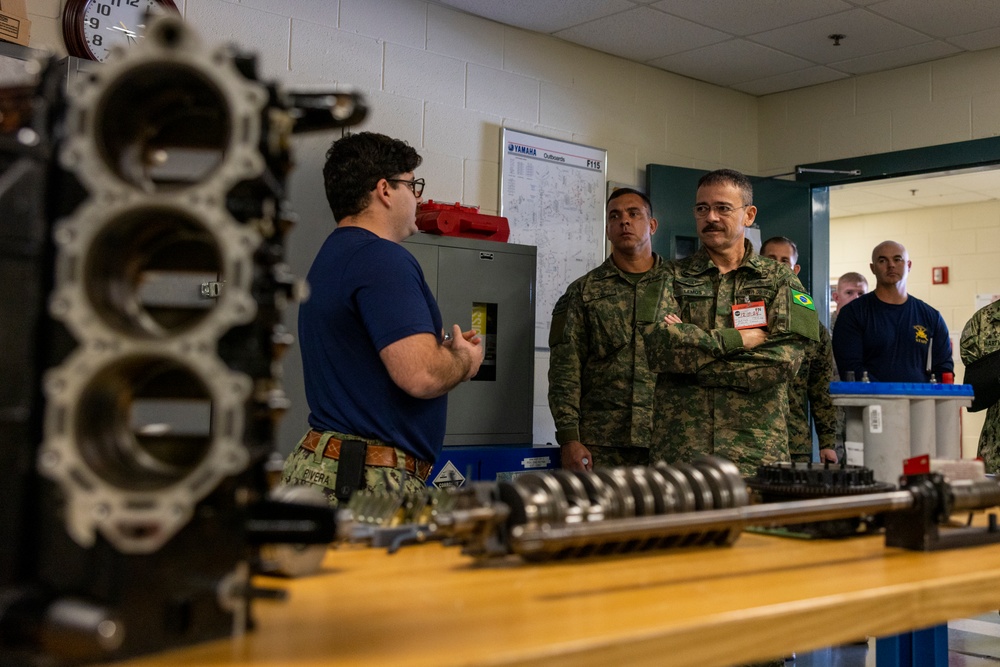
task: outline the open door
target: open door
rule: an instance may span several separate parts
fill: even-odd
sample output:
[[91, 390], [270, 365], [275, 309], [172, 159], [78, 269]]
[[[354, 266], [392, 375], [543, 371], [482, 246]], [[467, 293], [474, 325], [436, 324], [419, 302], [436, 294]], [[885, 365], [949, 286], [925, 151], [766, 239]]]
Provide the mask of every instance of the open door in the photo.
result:
[[[754, 204], [759, 208], [755, 225], [759, 227], [762, 241], [773, 236], [784, 236], [794, 240], [799, 249], [800, 279], [815, 301], [821, 321], [828, 323], [829, 303], [829, 192], [827, 187], [802, 182], [751, 176], [754, 188]], [[653, 238], [653, 250], [666, 259], [675, 259], [691, 255], [699, 245], [692, 208], [694, 204], [698, 181], [707, 171], [672, 166], [649, 164], [647, 168], [647, 189], [659, 227]]]

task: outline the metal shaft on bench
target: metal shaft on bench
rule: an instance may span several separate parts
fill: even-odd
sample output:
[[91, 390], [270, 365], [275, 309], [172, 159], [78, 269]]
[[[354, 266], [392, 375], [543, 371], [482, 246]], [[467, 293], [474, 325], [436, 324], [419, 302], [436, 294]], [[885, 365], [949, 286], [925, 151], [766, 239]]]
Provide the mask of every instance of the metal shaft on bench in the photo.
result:
[[[984, 534], [955, 535], [955, 531], [938, 529], [954, 513], [1000, 506], [1000, 484], [990, 478], [950, 481], [938, 473], [907, 476], [898, 491], [888, 484], [870, 484], [866, 469], [818, 468], [820, 483], [810, 491], [813, 498], [751, 505], [747, 482], [732, 462], [704, 456], [690, 463], [602, 469], [584, 472], [560, 470], [530, 472], [496, 484], [479, 484], [436, 500], [427, 524], [393, 529], [365, 528], [365, 517], [379, 515], [357, 499], [341, 518], [341, 535], [373, 541], [380, 530], [396, 530], [393, 549], [404, 543], [436, 538], [462, 546], [464, 553], [478, 558], [514, 554], [536, 561], [669, 548], [732, 544], [747, 526], [771, 527], [861, 519], [867, 526], [874, 517], [886, 528], [886, 545], [928, 550], [1000, 541], [994, 517]], [[780, 471], [778, 491], [787, 491], [796, 486], [795, 480], [811, 476], [794, 469]], [[759, 489], [760, 476], [748, 483]]]
[[912, 508], [915, 499], [908, 490], [843, 497], [773, 503], [723, 509], [703, 510], [681, 514], [656, 515], [626, 519], [611, 519], [595, 522], [554, 525], [532, 528], [517, 526], [511, 530], [510, 543], [513, 552], [523, 555], [583, 546], [606, 540], [629, 541], [689, 535], [695, 532], [740, 531], [748, 526], [775, 526], [855, 517]]
[[748, 526], [769, 527], [841, 519], [912, 510], [920, 503], [928, 504], [926, 513], [944, 521], [951, 513], [983, 509], [1000, 505], [1000, 484], [993, 480], [949, 482], [927, 480], [923, 484], [897, 491], [702, 510], [678, 514], [666, 514], [590, 522], [513, 526], [507, 539], [511, 551], [529, 558], [570, 552], [577, 549], [609, 542], [634, 545], [663, 540], [672, 536], [680, 538], [697, 536], [702, 542], [731, 543]]

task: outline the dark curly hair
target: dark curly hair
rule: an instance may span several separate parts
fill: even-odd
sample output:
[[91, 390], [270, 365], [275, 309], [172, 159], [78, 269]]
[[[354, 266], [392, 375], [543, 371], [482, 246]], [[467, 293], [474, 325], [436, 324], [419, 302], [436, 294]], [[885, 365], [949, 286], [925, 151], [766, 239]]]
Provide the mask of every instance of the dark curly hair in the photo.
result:
[[338, 221], [361, 212], [368, 206], [371, 192], [381, 178], [392, 178], [414, 170], [422, 161], [421, 156], [406, 142], [377, 133], [363, 132], [346, 136], [334, 142], [328, 150], [323, 172], [326, 195], [334, 218]]

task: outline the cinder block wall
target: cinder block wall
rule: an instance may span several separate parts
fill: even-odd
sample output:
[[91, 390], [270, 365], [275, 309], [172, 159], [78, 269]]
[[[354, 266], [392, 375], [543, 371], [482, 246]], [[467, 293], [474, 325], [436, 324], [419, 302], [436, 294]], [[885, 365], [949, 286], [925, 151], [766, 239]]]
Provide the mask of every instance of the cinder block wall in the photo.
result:
[[[176, 0], [184, 16], [208, 40], [234, 42], [259, 54], [262, 76], [288, 84], [334, 84], [361, 90], [372, 108], [368, 120], [359, 127], [400, 137], [419, 149], [424, 158], [419, 175], [427, 179], [425, 198], [480, 206], [483, 212], [496, 214], [499, 204], [500, 128], [507, 127], [608, 149], [608, 180], [643, 186], [647, 162], [710, 169], [727, 166], [751, 173], [757, 172], [757, 101], [754, 97], [699, 82], [418, 0]], [[64, 0], [31, 0], [32, 46], [65, 54], [58, 17]], [[536, 354], [535, 442], [554, 441], [554, 430], [546, 401], [548, 356], [541, 351]], [[302, 246], [312, 242], [306, 226], [332, 229], [332, 217], [320, 206], [298, 211], [304, 222], [292, 237], [291, 257], [308, 257], [292, 268], [302, 276], [312, 258]], [[297, 139], [298, 168], [316, 176], [299, 187], [321, 188], [319, 171], [328, 137]], [[286, 420], [304, 424], [306, 412], [295, 408]], [[305, 401], [289, 387], [299, 407]]]
[[821, 85], [759, 98], [760, 125], [758, 165], [762, 174], [781, 173], [798, 164], [921, 147], [995, 136], [1000, 132], [1000, 49], [990, 49], [881, 73], [861, 76]]
[[[502, 125], [608, 149], [608, 179], [626, 184], [644, 184], [644, 166], [651, 162], [706, 169], [726, 166], [761, 175], [789, 172], [796, 164], [993, 136], [1000, 130], [1000, 50], [982, 51], [915, 66], [758, 98], [698, 82], [418, 0], [175, 0], [187, 19], [208, 39], [233, 41], [261, 55], [263, 76], [289, 83], [331, 83], [361, 89], [373, 107], [364, 127], [401, 137], [420, 149], [426, 160], [420, 175], [428, 179], [427, 197], [444, 201], [462, 201], [494, 214], [498, 207], [499, 132]], [[32, 46], [64, 53], [59, 16], [64, 0], [31, 0]], [[535, 442], [553, 440], [551, 421], [545, 403], [547, 356], [536, 354]], [[972, 231], [970, 218], [949, 233], [977, 254], [996, 217]], [[322, 142], [298, 139], [300, 170], [316, 174], [322, 159]], [[917, 247], [938, 248], [940, 243], [900, 237], [926, 275], [937, 260], [921, 254]], [[936, 302], [937, 293], [920, 285], [914, 275], [913, 292], [960, 320], [962, 306]], [[835, 242], [831, 252], [832, 272], [858, 263]], [[330, 225], [329, 214], [319, 207], [301, 212], [304, 225]], [[997, 265], [992, 258], [979, 260], [984, 270]], [[954, 299], [968, 304], [973, 297], [962, 293]], [[301, 187], [319, 187], [318, 178]], [[304, 274], [308, 264], [292, 268]]]

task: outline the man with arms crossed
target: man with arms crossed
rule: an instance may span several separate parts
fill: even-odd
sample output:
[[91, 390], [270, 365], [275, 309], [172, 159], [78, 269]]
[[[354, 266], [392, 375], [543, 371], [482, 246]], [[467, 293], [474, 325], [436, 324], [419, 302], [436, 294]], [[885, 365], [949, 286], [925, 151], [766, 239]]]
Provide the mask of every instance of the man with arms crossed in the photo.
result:
[[745, 476], [754, 475], [759, 465], [789, 460], [787, 423], [788, 401], [786, 385], [802, 364], [806, 339], [818, 340], [818, 321], [813, 303], [789, 268], [759, 256], [745, 237], [745, 229], [753, 224], [757, 211], [749, 178], [734, 170], [719, 170], [706, 174], [699, 180], [694, 211], [701, 248], [691, 257], [670, 263], [671, 293], [664, 296], [658, 322], [646, 331], [646, 344], [651, 369], [657, 372], [654, 441], [664, 448], [666, 463], [687, 462], [704, 453], [732, 460]]

